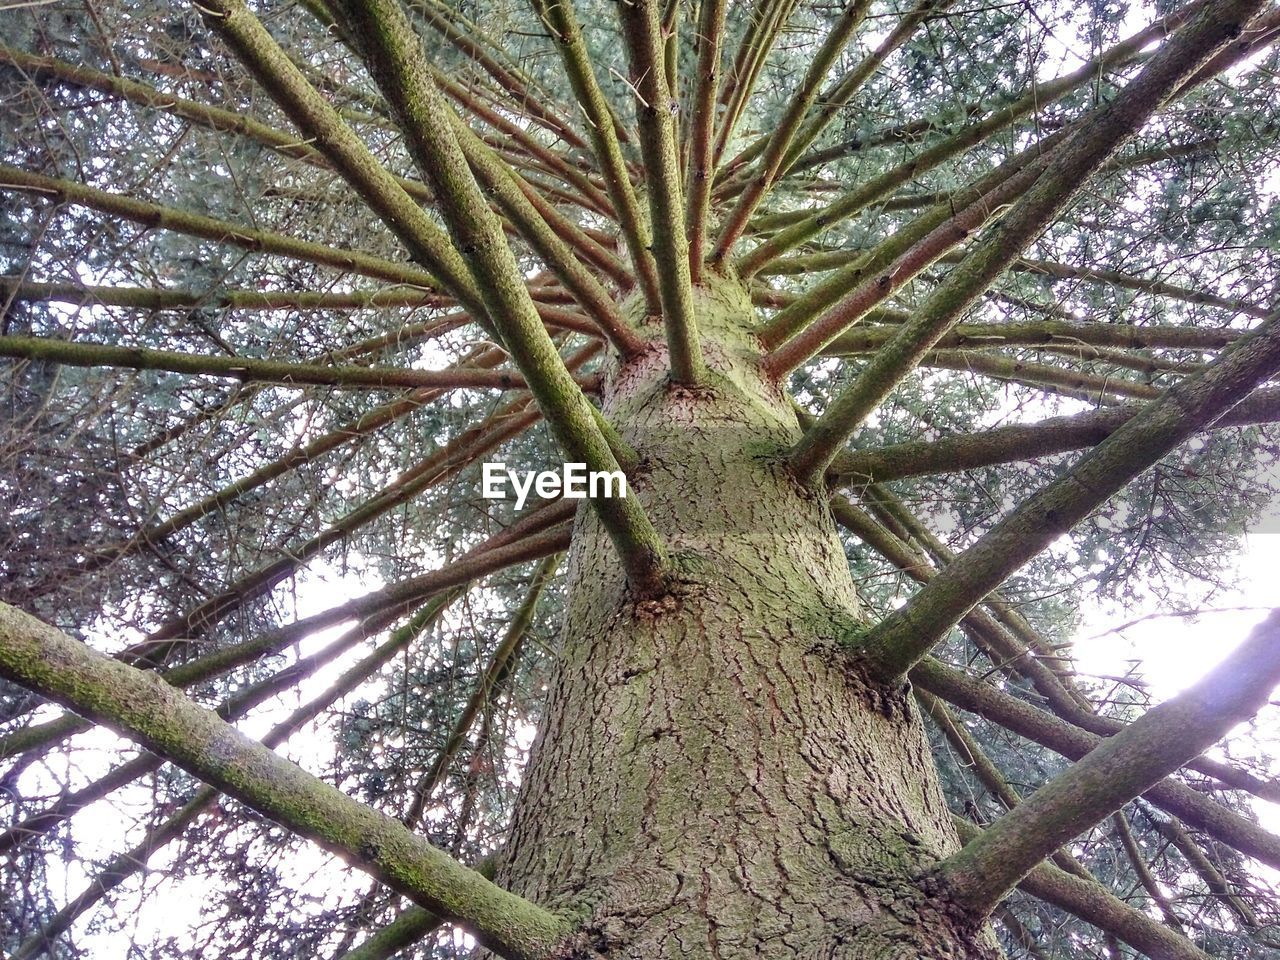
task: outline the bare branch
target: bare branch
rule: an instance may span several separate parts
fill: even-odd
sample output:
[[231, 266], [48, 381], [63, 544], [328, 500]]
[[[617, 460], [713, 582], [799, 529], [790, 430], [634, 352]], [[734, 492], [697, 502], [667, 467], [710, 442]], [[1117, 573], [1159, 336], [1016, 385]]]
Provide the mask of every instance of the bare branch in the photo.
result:
[[[1046, 226], [1097, 169], [1171, 97], [1179, 84], [1236, 34], [1261, 6], [1260, 0], [1224, 0], [1206, 5], [1205, 12], [1177, 33], [1115, 99], [1098, 110], [1077, 134], [1053, 152], [1043, 173], [993, 230], [925, 302], [895, 338], [874, 356], [855, 380], [797, 445], [792, 457], [792, 467], [805, 483], [816, 480], [848, 437], [855, 432], [869, 413], [958, 319], [962, 313]], [[795, 366], [771, 360], [771, 370], [776, 373]], [[844, 317], [839, 307], [831, 312]]]
[[706, 376], [694, 313], [689, 258], [689, 244], [681, 186], [681, 170], [675, 131], [675, 115], [679, 105], [668, 85], [664, 66], [664, 44], [657, 0], [632, 0], [617, 5], [628, 47], [631, 81], [638, 93], [637, 113], [640, 145], [644, 162], [656, 260], [671, 373], [676, 382], [688, 384], [698, 383]]
[[1051, 850], [1095, 825], [1220, 739], [1238, 723], [1253, 716], [1264, 705], [1272, 689], [1280, 682], [1280, 612], [1278, 608], [1225, 660], [1191, 688], [1150, 710], [1123, 730], [1103, 742], [1068, 770], [1064, 771], [941, 864], [937, 874], [946, 897], [976, 915], [985, 915]]
[[1242, 400], [1258, 382], [1280, 370], [1280, 318], [1274, 318], [1238, 341], [1200, 374], [1179, 382], [1083, 457], [1072, 469], [1015, 508], [900, 609], [893, 612], [857, 642], [870, 673], [885, 679], [903, 676], [973, 605], [1058, 536], [1067, 531], [1134, 478], [1196, 432], [1216, 420]]
[[125, 735], [276, 821], [340, 855], [414, 901], [463, 925], [487, 946], [514, 960], [546, 958], [568, 931], [565, 920], [499, 888], [388, 817], [357, 802], [235, 730], [211, 712], [191, 702], [158, 678], [91, 651], [88, 647], [8, 605], [0, 604], [0, 673]]

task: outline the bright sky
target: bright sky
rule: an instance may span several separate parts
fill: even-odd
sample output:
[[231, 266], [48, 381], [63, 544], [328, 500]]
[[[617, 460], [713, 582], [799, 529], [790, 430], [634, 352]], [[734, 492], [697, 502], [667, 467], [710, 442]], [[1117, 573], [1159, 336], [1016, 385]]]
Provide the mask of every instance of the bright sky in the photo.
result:
[[[1137, 674], [1144, 678], [1154, 699], [1164, 700], [1187, 688], [1229, 653], [1272, 608], [1280, 606], [1280, 532], [1250, 534], [1239, 556], [1222, 561], [1225, 567], [1237, 569], [1235, 589], [1222, 593], [1195, 618], [1166, 615], [1178, 609], [1176, 602], [1153, 604], [1147, 609], [1106, 609], [1099, 603], [1085, 604], [1082, 628], [1077, 635], [1075, 651], [1079, 667], [1092, 674], [1114, 676], [1127, 674], [1137, 661]], [[1280, 697], [1276, 696], [1252, 724], [1240, 725], [1227, 752], [1241, 760], [1258, 757], [1272, 776], [1280, 776]], [[1257, 800], [1253, 803], [1263, 827], [1280, 833], [1280, 805]], [[1217, 562], [1216, 558], [1206, 558], [1206, 563]]]

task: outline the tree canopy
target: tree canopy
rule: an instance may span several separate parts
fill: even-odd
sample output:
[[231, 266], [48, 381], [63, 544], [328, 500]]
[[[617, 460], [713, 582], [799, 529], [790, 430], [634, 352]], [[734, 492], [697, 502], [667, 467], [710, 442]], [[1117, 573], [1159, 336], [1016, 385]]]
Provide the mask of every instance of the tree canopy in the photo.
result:
[[[1069, 643], [1086, 597], [1192, 610], [1231, 582], [1231, 551], [1276, 495], [1280, 410], [1280, 83], [1280, 10], [1256, 2], [669, 0], [328, 0], [56, 1], [10, 6], [0, 18], [0, 498], [0, 804], [0, 952], [73, 958], [123, 943], [119, 956], [467, 956], [477, 939], [507, 956], [534, 956], [561, 932], [551, 915], [482, 879], [500, 848], [555, 664], [576, 501], [515, 503], [481, 497], [482, 462], [540, 471], [571, 461], [644, 478], [645, 459], [597, 407], [612, 377], [660, 348], [674, 388], [694, 397], [716, 385], [698, 298], [726, 276], [749, 295], [759, 367], [795, 404], [804, 436], [776, 457], [803, 488], [831, 503], [864, 617], [835, 642], [869, 678], [913, 685], [963, 846], [937, 880], [992, 922], [1010, 958], [1280, 955], [1280, 839], [1257, 824], [1256, 804], [1280, 802], [1280, 775], [1257, 730], [1202, 753], [1265, 705], [1280, 668], [1274, 616], [1187, 699], [1154, 710], [1140, 676], [1093, 677], [1073, 662]], [[668, 536], [636, 497], [593, 501], [636, 597], [660, 605], [680, 569]], [[191, 701], [214, 710], [243, 737], [190, 713]]]

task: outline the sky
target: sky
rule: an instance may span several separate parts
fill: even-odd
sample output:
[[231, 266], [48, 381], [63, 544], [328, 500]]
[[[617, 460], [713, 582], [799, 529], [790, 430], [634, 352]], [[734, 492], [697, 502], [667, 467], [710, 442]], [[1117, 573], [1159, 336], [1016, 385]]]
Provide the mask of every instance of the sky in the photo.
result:
[[[1249, 534], [1239, 555], [1221, 561], [1237, 570], [1235, 589], [1220, 594], [1195, 617], [1170, 616], [1177, 608], [1176, 603], [1153, 601], [1147, 609], [1108, 607], [1093, 600], [1082, 605], [1082, 624], [1076, 635], [1074, 651], [1080, 668], [1095, 675], [1123, 675], [1136, 665], [1154, 699], [1160, 702], [1184, 690], [1222, 660], [1272, 608], [1280, 607], [1280, 532]], [[1233, 732], [1229, 755], [1244, 758], [1259, 754], [1265, 756], [1271, 776], [1280, 777], [1280, 691], [1275, 691], [1270, 704], [1251, 724], [1243, 724]], [[1256, 800], [1253, 805], [1263, 827], [1280, 833], [1280, 805]], [[1223, 756], [1221, 745], [1210, 753]]]

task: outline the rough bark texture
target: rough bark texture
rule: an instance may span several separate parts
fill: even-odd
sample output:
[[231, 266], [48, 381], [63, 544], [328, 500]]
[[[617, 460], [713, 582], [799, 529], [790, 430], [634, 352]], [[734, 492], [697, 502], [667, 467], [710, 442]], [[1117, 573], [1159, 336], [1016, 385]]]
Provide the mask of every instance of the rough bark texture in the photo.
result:
[[745, 328], [753, 312], [744, 290], [724, 281], [695, 295], [711, 378], [696, 390], [670, 386], [664, 349], [657, 345], [609, 378], [606, 411], [643, 459], [632, 486], [668, 543], [679, 573], [675, 594], [658, 601], [631, 602], [612, 544], [592, 511], [580, 511], [571, 559], [569, 603], [558, 670], [514, 820], [510, 859], [499, 872], [499, 882], [549, 908], [568, 910], [584, 925], [564, 957], [661, 958], [992, 957], [997, 953], [984, 933], [967, 934], [920, 894], [913, 880], [926, 866], [957, 847], [917, 712], [905, 690], [872, 693], [831, 654], [831, 644], [860, 614], [847, 562], [823, 498], [806, 494], [778, 464], [800, 432], [788, 400], [755, 373], [759, 348]]

